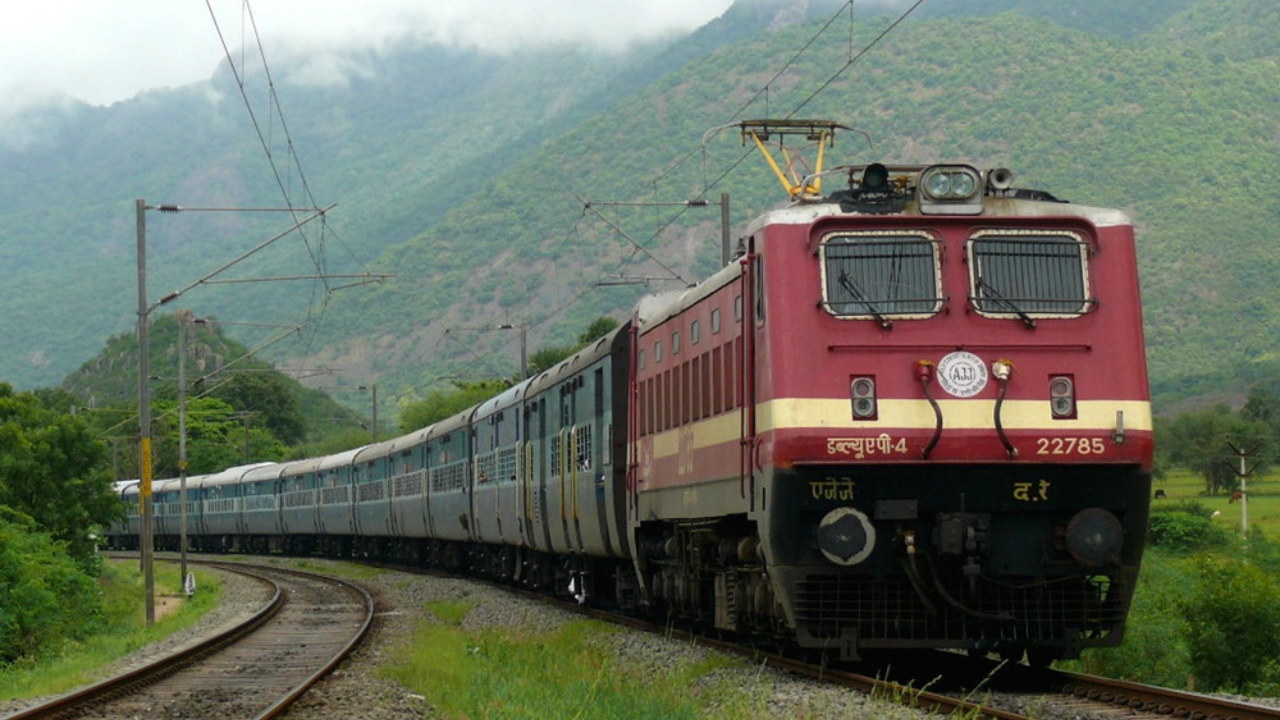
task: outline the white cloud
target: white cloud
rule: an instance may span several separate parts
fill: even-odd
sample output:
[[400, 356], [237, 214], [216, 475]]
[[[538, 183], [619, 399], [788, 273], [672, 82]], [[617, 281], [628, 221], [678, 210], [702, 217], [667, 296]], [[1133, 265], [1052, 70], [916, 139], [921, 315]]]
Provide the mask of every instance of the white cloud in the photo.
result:
[[[141, 90], [181, 85], [207, 79], [224, 55], [223, 42], [238, 55], [241, 47], [253, 47], [254, 25], [261, 36], [270, 62], [276, 54], [304, 51], [326, 56], [323, 62], [338, 63], [352, 50], [378, 49], [398, 40], [427, 39], [498, 51], [532, 43], [586, 41], [613, 50], [634, 41], [697, 28], [724, 12], [732, 0], [636, 0], [620, 3], [591, 0], [492, 0], [486, 4], [452, 0], [262, 0], [246, 5], [244, 0], [186, 0], [43, 0], [10, 4], [0, 25], [0, 116], [40, 99], [67, 95], [96, 104], [107, 104], [131, 97]], [[212, 17], [221, 29], [221, 41]]]

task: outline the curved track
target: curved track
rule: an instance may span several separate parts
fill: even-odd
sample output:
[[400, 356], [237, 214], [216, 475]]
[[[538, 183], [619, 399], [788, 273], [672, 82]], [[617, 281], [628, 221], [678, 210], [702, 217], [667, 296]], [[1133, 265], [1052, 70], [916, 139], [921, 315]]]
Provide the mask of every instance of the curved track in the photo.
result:
[[242, 718], [274, 718], [357, 647], [373, 621], [374, 602], [366, 590], [342, 580], [278, 568], [232, 564], [207, 563], [222, 569], [262, 579], [277, 587], [273, 599], [251, 618], [223, 633], [166, 658], [10, 716], [8, 720], [39, 718], [233, 717]]
[[1273, 708], [1217, 697], [1062, 671], [1048, 671], [1048, 675], [1061, 693], [1079, 702], [1097, 706], [1128, 709], [1132, 713], [1129, 717], [1150, 717], [1203, 718], [1207, 720], [1246, 720], [1270, 718], [1280, 718], [1280, 710]]
[[956, 653], [935, 652], [913, 655], [899, 654], [894, 656], [890, 676], [899, 683], [919, 687], [927, 685], [943, 693], [960, 694], [986, 702], [1032, 707], [1051, 707], [1086, 715], [1155, 720], [1161, 718], [1193, 718], [1203, 720], [1244, 720], [1280, 718], [1280, 710], [1246, 702], [1060, 670], [1033, 668], [1022, 664], [967, 657]]

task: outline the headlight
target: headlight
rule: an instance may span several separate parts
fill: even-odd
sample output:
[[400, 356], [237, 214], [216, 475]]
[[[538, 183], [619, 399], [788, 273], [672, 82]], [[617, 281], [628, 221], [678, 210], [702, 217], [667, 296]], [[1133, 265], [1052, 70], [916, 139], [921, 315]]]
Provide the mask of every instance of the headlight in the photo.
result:
[[939, 202], [963, 202], [972, 199], [978, 187], [978, 172], [969, 166], [934, 166], [924, 171], [922, 185], [926, 199]]
[[833, 563], [842, 566], [851, 566], [862, 562], [870, 556], [876, 545], [876, 532], [867, 515], [856, 509], [849, 507], [839, 507], [826, 514], [820, 522], [816, 532], [816, 539], [818, 547], [825, 557]]
[[921, 212], [925, 214], [980, 214], [982, 209], [982, 193], [981, 174], [974, 168], [967, 165], [937, 165], [927, 168], [922, 172], [919, 184], [921, 193], [920, 202]]
[[1080, 511], [1069, 522], [1066, 529], [1066, 547], [1071, 556], [1082, 564], [1091, 567], [1097, 567], [1119, 563], [1124, 539], [1123, 527], [1119, 519], [1109, 511], [1095, 507]]
[[931, 198], [945, 198], [949, 196], [951, 192], [951, 174], [943, 172], [935, 172], [927, 177], [925, 184], [926, 194]]

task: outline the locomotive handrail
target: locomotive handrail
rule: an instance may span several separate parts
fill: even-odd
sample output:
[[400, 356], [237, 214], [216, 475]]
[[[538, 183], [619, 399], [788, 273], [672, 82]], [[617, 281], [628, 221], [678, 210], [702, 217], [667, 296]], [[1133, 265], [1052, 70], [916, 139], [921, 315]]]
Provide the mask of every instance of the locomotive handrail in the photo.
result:
[[917, 363], [917, 375], [920, 381], [926, 399], [934, 411], [936, 420], [935, 431], [931, 439], [924, 449], [922, 455], [923, 459], [928, 460], [939, 441], [942, 433], [944, 424], [942, 412], [938, 403], [932, 396], [929, 389], [933, 376], [933, 363], [926, 360], [922, 360]]
[[1007, 453], [1008, 459], [1015, 459], [1018, 455], [1018, 451], [1007, 436], [1002, 423], [1002, 408], [1012, 370], [1012, 363], [1005, 360], [999, 360], [993, 364], [993, 372], [999, 384], [998, 396], [994, 408], [994, 424], [998, 435]]

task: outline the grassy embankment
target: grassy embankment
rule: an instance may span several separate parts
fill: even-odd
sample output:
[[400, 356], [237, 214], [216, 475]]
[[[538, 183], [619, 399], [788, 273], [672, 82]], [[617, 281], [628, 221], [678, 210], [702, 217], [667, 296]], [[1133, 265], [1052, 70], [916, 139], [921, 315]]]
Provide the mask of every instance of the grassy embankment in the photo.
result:
[[769, 717], [762, 697], [751, 689], [716, 679], [713, 671], [744, 662], [717, 655], [694, 655], [661, 668], [643, 660], [634, 665], [620, 659], [609, 638], [620, 630], [603, 623], [587, 620], [575, 621], [546, 633], [531, 634], [515, 630], [468, 630], [462, 622], [474, 605], [463, 601], [428, 605], [439, 621], [422, 623], [411, 641], [394, 650], [393, 660], [382, 669], [386, 676], [422, 695], [445, 717], [559, 717], [638, 718]]
[[[468, 631], [462, 624], [472, 605], [465, 603], [435, 603], [429, 608], [440, 621], [421, 625], [412, 641], [394, 651], [392, 660], [383, 670], [388, 677], [425, 696], [433, 707], [449, 717], [768, 717], [768, 709], [753, 688], [730, 687], [711, 679], [716, 668], [741, 661], [726, 660], [690, 661], [663, 668], [622, 666], [604, 639], [614, 630], [590, 621], [576, 622], [546, 634], [530, 635], [514, 631]], [[1167, 606], [1189, 580], [1195, 559], [1154, 550], [1149, 553], [1127, 646], [1151, 662], [1142, 673], [1147, 681], [1177, 686], [1187, 680], [1187, 650]], [[1221, 512], [1212, 522], [1228, 533], [1239, 533], [1242, 505], [1226, 496], [1201, 497], [1202, 480], [1181, 472], [1154, 486], [1168, 496], [1153, 506], [1192, 499]], [[1272, 538], [1280, 537], [1280, 482], [1270, 476], [1251, 481], [1249, 526]]]
[[197, 579], [198, 590], [191, 600], [182, 600], [178, 565], [158, 563], [155, 570], [155, 583], [157, 591], [157, 622], [148, 629], [145, 624], [143, 578], [136, 560], [108, 560], [100, 579], [104, 602], [104, 631], [85, 641], [71, 645], [56, 656], [19, 664], [0, 670], [0, 700], [18, 699], [63, 693], [101, 678], [111, 663], [137, 649], [191, 625], [217, 604], [221, 595], [221, 584], [218, 578], [197, 568], [193, 570]]

